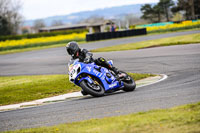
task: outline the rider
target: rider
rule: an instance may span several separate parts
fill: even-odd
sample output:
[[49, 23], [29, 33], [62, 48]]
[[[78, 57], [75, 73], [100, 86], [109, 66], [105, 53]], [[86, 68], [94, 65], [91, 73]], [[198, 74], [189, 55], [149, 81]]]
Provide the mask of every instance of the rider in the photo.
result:
[[77, 59], [78, 57], [80, 61], [85, 63], [89, 63], [94, 62], [98, 65], [106, 68], [113, 71], [117, 76], [119, 73], [118, 69], [115, 67], [114, 67], [108, 63], [105, 59], [101, 57], [97, 59], [94, 59], [92, 58], [93, 54], [87, 50], [85, 49], [80, 49], [77, 43], [78, 42], [73, 41], [71, 42], [69, 42], [66, 47], [66, 49], [68, 53], [68, 54], [72, 56], [72, 59]]

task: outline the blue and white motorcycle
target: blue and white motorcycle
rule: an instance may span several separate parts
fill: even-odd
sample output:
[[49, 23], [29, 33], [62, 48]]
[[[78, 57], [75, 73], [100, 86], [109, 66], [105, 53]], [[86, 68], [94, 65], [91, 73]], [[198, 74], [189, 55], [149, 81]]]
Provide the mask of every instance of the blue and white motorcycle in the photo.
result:
[[[115, 74], [113, 71], [106, 69], [108, 68], [101, 67], [97, 65], [93, 62], [94, 63], [88, 63], [88, 64], [81, 62], [79, 62], [79, 59], [75, 59], [77, 60], [71, 60], [68, 65], [69, 69], [69, 80], [76, 85], [80, 86], [82, 89], [82, 94], [85, 95], [89, 94], [95, 97], [99, 97], [104, 95], [107, 93], [115, 92], [116, 91], [121, 90], [128, 91], [126, 92], [135, 90], [136, 86], [134, 79], [126, 73], [122, 71], [120, 71], [120, 76]], [[107, 62], [111, 65], [113, 65], [113, 64], [112, 60], [111, 60]]]

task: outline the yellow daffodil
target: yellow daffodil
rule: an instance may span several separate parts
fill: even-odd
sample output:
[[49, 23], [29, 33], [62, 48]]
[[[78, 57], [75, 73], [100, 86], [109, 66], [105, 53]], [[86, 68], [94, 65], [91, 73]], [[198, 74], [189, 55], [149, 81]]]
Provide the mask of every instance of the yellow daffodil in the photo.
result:
[[194, 21], [196, 22], [188, 21], [184, 21], [180, 23], [169, 24], [164, 26], [159, 26], [145, 27], [147, 28], [147, 32], [148, 31], [163, 30], [168, 29], [178, 28], [192, 26], [200, 25], [200, 21]]
[[43, 37], [37, 38], [27, 39], [15, 40], [11, 40], [1, 41], [0, 43], [0, 47], [5, 47], [20, 46], [33, 44], [44, 43], [53, 42], [57, 42], [67, 40], [71, 40], [84, 39], [86, 35], [86, 32], [82, 32], [84, 33], [74, 33], [67, 35], [61, 35], [49, 37]]

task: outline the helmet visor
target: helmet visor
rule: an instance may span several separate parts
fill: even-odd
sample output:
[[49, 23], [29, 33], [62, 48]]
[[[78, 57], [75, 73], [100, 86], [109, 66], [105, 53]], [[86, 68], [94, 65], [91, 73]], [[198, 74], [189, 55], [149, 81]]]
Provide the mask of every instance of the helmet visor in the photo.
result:
[[73, 55], [74, 53], [75, 52], [71, 49], [67, 49], [67, 51], [69, 55]]

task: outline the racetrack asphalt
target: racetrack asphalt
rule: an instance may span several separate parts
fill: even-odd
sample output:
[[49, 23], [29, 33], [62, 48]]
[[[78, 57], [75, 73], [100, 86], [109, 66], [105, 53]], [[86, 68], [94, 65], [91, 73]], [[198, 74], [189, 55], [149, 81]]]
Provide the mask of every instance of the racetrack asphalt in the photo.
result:
[[[0, 131], [11, 130], [34, 127], [49, 126], [62, 123], [66, 123], [94, 118], [100, 118], [110, 116], [114, 116], [132, 113], [134, 112], [145, 111], [153, 109], [167, 108], [179, 105], [197, 102], [200, 101], [200, 44], [191, 44], [189, 45], [172, 46], [164, 47], [159, 47], [146, 49], [125, 51], [102, 53], [94, 53], [95, 57], [103, 56], [107, 59], [113, 59], [114, 65], [123, 70], [128, 72], [145, 73], [164, 74], [168, 75], [168, 79], [158, 83], [136, 89], [134, 92], [124, 93], [118, 93], [98, 98], [89, 97], [83, 98], [68, 99], [68, 100], [61, 102], [49, 104], [42, 106], [4, 112], [0, 112]], [[52, 65], [45, 69], [54, 70], [54, 73], [60, 73], [60, 69], [64, 69], [63, 73], [66, 73], [66, 64], [67, 58], [61, 53], [57, 53], [52, 50], [47, 50], [47, 53], [42, 54], [50, 56], [49, 60], [52, 60], [52, 64], [48, 61], [35, 56], [34, 52], [28, 52], [27, 58], [30, 58], [30, 61], [21, 55], [26, 53], [18, 53], [22, 63], [23, 59], [25, 65], [29, 63], [45, 67], [47, 64]], [[28, 72], [25, 68], [23, 72]], [[30, 72], [38, 71], [38, 69], [35, 70]], [[35, 60], [38, 60], [37, 64]], [[57, 58], [62, 57], [62, 59]]]

